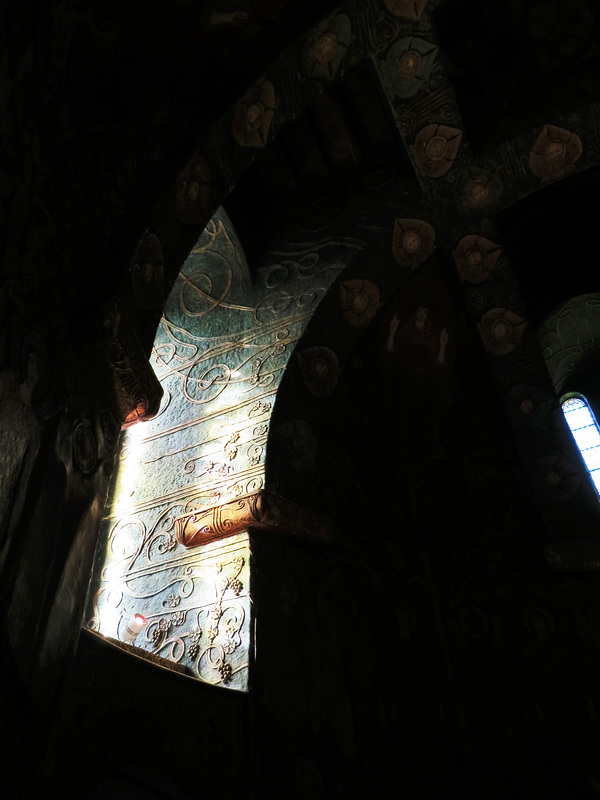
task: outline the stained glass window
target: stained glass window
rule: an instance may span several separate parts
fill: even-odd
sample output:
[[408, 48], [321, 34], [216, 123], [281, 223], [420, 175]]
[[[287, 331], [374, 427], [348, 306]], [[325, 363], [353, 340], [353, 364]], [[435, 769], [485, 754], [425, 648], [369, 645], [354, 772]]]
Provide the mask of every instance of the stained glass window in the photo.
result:
[[563, 413], [593, 481], [597, 492], [600, 496], [600, 430], [595, 417], [586, 399], [581, 395], [567, 395], [561, 402]]

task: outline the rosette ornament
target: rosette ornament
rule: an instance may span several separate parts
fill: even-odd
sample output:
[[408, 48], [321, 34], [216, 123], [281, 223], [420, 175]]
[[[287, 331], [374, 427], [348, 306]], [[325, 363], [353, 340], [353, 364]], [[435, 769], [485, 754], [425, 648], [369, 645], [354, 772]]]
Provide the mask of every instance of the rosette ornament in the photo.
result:
[[407, 99], [418, 93], [425, 84], [431, 72], [436, 56], [438, 48], [429, 42], [416, 37], [405, 37], [393, 45], [390, 49], [383, 65], [385, 80], [391, 93], [398, 98]]
[[239, 101], [235, 109], [232, 125], [232, 134], [237, 143], [242, 147], [261, 148], [266, 144], [276, 105], [276, 98], [273, 84], [268, 81], [263, 81], [250, 89], [241, 101]]
[[162, 309], [165, 300], [164, 277], [164, 265], [162, 248], [159, 239], [153, 234], [148, 234], [142, 239], [135, 253], [131, 270], [131, 283], [134, 300], [139, 307], [145, 310], [153, 310]]
[[178, 178], [177, 185], [177, 190], [175, 202], [176, 212], [180, 220], [188, 224], [203, 224], [208, 220], [210, 210], [211, 188], [211, 173], [208, 161], [204, 156], [196, 155], [188, 163]]
[[318, 396], [323, 396], [331, 394], [336, 384], [339, 372], [339, 368], [337, 356], [331, 349], [321, 346], [317, 346], [303, 350], [298, 355], [299, 366], [306, 386], [311, 393]]
[[576, 163], [582, 155], [582, 142], [576, 133], [562, 128], [546, 124], [537, 138], [529, 155], [529, 166], [533, 174], [544, 181], [557, 179], [573, 171]]
[[427, 222], [417, 219], [405, 219], [397, 218], [394, 223], [392, 238], [392, 252], [396, 261], [402, 266], [414, 269], [426, 259], [434, 249], [435, 241], [435, 231]]
[[462, 137], [462, 131], [442, 124], [429, 124], [419, 132], [411, 149], [416, 166], [423, 175], [436, 178], [445, 174], [451, 167], [457, 155]]
[[497, 201], [501, 196], [504, 188], [502, 182], [496, 173], [488, 169], [473, 167], [468, 167], [461, 171], [459, 183], [459, 191], [463, 198], [463, 201], [466, 207], [472, 209], [479, 209], [487, 207]]
[[334, 78], [339, 72], [351, 39], [351, 24], [348, 15], [339, 13], [325, 19], [311, 32], [303, 49], [301, 61], [303, 69], [309, 77], [330, 80]]
[[557, 502], [565, 502], [574, 496], [582, 481], [582, 473], [575, 465], [555, 454], [549, 454], [538, 459], [536, 463], [537, 471], [537, 482], [541, 489], [552, 499]]
[[339, 287], [340, 304], [343, 316], [352, 327], [366, 327], [374, 317], [381, 305], [378, 287], [371, 281], [364, 279], [352, 279], [340, 282]]
[[513, 351], [519, 343], [523, 335], [527, 321], [508, 309], [496, 308], [485, 313], [479, 325], [481, 336], [486, 349], [498, 355], [505, 355]]
[[414, 21], [418, 21], [421, 17], [426, 6], [429, 0], [384, 0], [385, 6], [390, 13], [397, 17]]
[[555, 398], [533, 386], [519, 384], [512, 387], [507, 394], [507, 408], [509, 415], [514, 422], [521, 427], [544, 426], [547, 422], [548, 417], [554, 407]]
[[453, 255], [461, 280], [474, 284], [482, 283], [490, 277], [496, 266], [501, 250], [500, 246], [482, 236], [476, 234], [472, 234], [464, 237], [459, 241]]

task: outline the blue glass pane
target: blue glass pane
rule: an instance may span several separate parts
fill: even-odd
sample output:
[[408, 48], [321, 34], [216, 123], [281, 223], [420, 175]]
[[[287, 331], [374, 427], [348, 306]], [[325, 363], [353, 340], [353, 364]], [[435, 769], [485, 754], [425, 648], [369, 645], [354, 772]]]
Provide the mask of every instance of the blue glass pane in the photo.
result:
[[594, 420], [587, 407], [582, 408], [564, 409], [567, 416], [569, 425], [572, 430], [585, 427], [590, 425], [594, 425]]
[[593, 481], [597, 491], [600, 495], [600, 430], [587, 401], [581, 396], [575, 396], [562, 401], [562, 409], [567, 422]]
[[594, 448], [584, 451], [583, 454], [586, 465], [590, 471], [596, 470], [600, 469], [600, 447], [594, 447]]

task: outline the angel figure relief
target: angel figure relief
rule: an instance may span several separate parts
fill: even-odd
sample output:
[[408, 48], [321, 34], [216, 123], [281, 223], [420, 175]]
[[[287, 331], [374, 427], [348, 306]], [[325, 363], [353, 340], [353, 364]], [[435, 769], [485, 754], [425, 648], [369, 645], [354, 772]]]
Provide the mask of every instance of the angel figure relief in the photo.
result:
[[384, 322], [385, 343], [384, 348], [389, 372], [406, 371], [415, 376], [429, 377], [437, 380], [450, 375], [454, 358], [455, 343], [452, 334], [453, 309], [452, 304], [442, 283], [436, 278], [430, 275], [423, 275], [407, 284], [393, 303], [387, 315], [388, 323]]
[[383, 321], [380, 357], [381, 385], [385, 401], [388, 428], [405, 454], [404, 465], [409, 470], [420, 470], [434, 451], [437, 434], [436, 422], [448, 398], [455, 355], [454, 310], [451, 300], [440, 281], [429, 275], [424, 275], [408, 284], [396, 297]]
[[430, 310], [426, 305], [417, 305], [409, 320], [401, 326], [399, 314], [395, 314], [390, 323], [389, 332], [386, 348], [389, 353], [397, 352], [400, 359], [405, 367], [411, 371], [417, 372], [431, 367], [435, 369], [443, 369], [446, 364], [446, 352], [449, 336], [448, 327], [443, 327], [438, 335], [432, 324]]

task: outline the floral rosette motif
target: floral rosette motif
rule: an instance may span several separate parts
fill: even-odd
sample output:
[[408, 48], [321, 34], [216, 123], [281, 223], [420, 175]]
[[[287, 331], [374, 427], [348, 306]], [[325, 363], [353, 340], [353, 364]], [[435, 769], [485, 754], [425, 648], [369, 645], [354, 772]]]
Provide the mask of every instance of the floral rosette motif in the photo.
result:
[[417, 219], [400, 219], [395, 219], [392, 237], [392, 252], [396, 261], [402, 266], [414, 269], [420, 264], [433, 252], [435, 244], [435, 231], [427, 222]]
[[340, 282], [339, 287], [340, 304], [343, 316], [352, 327], [366, 327], [374, 317], [381, 305], [378, 287], [371, 281], [364, 279], [353, 279]]
[[512, 420], [521, 427], [542, 426], [546, 424], [548, 416], [553, 406], [553, 398], [535, 387], [526, 385], [516, 385], [510, 389], [507, 395], [507, 409]]
[[383, 65], [385, 79], [389, 89], [397, 98], [408, 99], [416, 95], [425, 84], [431, 72], [436, 56], [438, 48], [429, 42], [416, 37], [405, 37], [393, 45], [390, 49]]
[[546, 124], [537, 138], [529, 155], [529, 167], [533, 174], [544, 181], [557, 179], [573, 171], [576, 163], [582, 155], [582, 144], [579, 136], [575, 133], [562, 128]]
[[143, 238], [136, 251], [131, 268], [131, 283], [134, 300], [139, 307], [145, 310], [156, 310], [162, 308], [165, 300], [164, 279], [164, 264], [162, 248], [159, 239], [152, 233]]
[[340, 13], [332, 15], [324, 20], [311, 32], [303, 49], [301, 61], [303, 69], [309, 77], [330, 80], [338, 74], [350, 43], [351, 37], [351, 24], [348, 16]]
[[462, 132], [458, 129], [441, 124], [429, 124], [419, 132], [411, 149], [416, 166], [423, 175], [436, 178], [444, 175], [451, 167], [457, 155], [462, 137]]
[[204, 156], [196, 155], [188, 164], [178, 177], [176, 198], [175, 203], [177, 216], [182, 221], [188, 224], [201, 224], [206, 222], [209, 217], [211, 192], [211, 173], [208, 161]]
[[501, 250], [500, 246], [482, 236], [476, 234], [472, 234], [464, 237], [459, 241], [453, 255], [461, 280], [474, 284], [478, 284], [487, 280], [495, 269]]
[[497, 308], [486, 312], [482, 318], [479, 328], [486, 349], [498, 355], [506, 355], [515, 349], [522, 338], [527, 321], [508, 309]]
[[266, 144], [276, 105], [275, 91], [272, 83], [268, 81], [263, 81], [250, 89], [241, 101], [236, 105], [232, 125], [232, 134], [237, 143], [242, 147], [261, 148]]
[[317, 441], [313, 429], [305, 420], [296, 419], [283, 423], [275, 432], [275, 439], [278, 443], [281, 450], [285, 455], [289, 466], [299, 472], [309, 471], [314, 465], [317, 449]]
[[461, 172], [459, 183], [459, 191], [462, 196], [465, 207], [472, 209], [479, 209], [484, 208], [496, 202], [501, 196], [504, 188], [502, 182], [496, 173], [490, 170], [472, 167], [468, 167]]
[[572, 498], [580, 486], [582, 479], [581, 471], [576, 466], [555, 454], [549, 454], [538, 459], [536, 463], [537, 471], [537, 483], [548, 497], [556, 502], [564, 502]]
[[331, 349], [321, 346], [317, 346], [303, 350], [298, 355], [299, 365], [305, 384], [311, 393], [318, 396], [330, 395], [336, 384], [339, 372], [339, 368], [337, 356]]
[[428, 0], [384, 0], [385, 7], [393, 16], [415, 21], [419, 21], [427, 4]]

